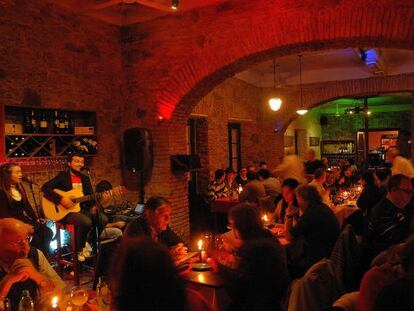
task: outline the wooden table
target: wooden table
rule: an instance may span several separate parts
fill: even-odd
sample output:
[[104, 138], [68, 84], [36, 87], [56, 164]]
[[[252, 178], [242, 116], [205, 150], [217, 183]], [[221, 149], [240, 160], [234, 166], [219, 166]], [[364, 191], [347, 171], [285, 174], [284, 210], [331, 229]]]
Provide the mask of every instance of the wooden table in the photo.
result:
[[238, 205], [240, 203], [238, 199], [234, 199], [225, 197], [212, 201], [210, 204], [212, 213], [228, 213], [230, 209], [234, 206]]
[[210, 306], [213, 311], [223, 311], [227, 309], [231, 301], [229, 296], [224, 288], [224, 281], [221, 277], [218, 272], [212, 271], [189, 271], [181, 274], [182, 278], [188, 283], [188, 287], [196, 291], [202, 295], [206, 300]]

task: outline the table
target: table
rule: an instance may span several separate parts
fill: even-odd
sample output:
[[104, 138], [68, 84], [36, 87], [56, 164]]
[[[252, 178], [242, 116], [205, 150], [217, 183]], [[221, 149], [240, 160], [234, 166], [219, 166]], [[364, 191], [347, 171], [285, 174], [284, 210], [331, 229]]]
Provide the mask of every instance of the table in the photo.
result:
[[238, 205], [240, 203], [238, 199], [234, 199], [225, 197], [212, 201], [210, 204], [212, 213], [228, 213], [230, 209], [234, 206]]
[[202, 295], [206, 299], [210, 306], [213, 311], [223, 311], [227, 309], [231, 302], [230, 298], [227, 293], [224, 287], [224, 281], [221, 277], [218, 272], [212, 271], [189, 271], [181, 274], [182, 278], [188, 283], [187, 287], [196, 291]]

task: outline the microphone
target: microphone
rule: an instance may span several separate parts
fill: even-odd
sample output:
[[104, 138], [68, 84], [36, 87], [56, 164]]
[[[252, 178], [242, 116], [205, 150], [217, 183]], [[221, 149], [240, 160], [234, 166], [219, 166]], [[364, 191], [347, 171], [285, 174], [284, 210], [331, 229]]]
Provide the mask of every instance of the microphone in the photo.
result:
[[85, 166], [81, 168], [81, 171], [85, 171], [89, 172], [90, 170], [90, 168], [86, 166]]
[[38, 185], [38, 184], [29, 178], [25, 176], [23, 176], [22, 179], [23, 182], [34, 185]]

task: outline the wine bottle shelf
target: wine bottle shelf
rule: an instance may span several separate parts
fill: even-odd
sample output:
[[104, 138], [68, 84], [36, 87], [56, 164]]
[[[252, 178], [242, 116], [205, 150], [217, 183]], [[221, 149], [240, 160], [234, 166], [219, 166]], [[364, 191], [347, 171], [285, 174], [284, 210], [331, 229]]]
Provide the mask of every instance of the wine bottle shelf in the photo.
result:
[[7, 158], [19, 158], [42, 157], [54, 157], [65, 156], [72, 153], [80, 153], [86, 155], [95, 155], [97, 151], [97, 147], [96, 136], [92, 135], [67, 135], [63, 136], [57, 135], [36, 135], [29, 134], [25, 135], [6, 135], [5, 140], [6, 144], [5, 149]]
[[96, 113], [92, 111], [74, 111], [33, 107], [7, 106], [3, 109], [4, 131], [4, 154], [7, 159], [20, 159], [62, 157], [72, 153], [78, 153], [88, 156], [94, 156], [97, 152], [96, 119]]

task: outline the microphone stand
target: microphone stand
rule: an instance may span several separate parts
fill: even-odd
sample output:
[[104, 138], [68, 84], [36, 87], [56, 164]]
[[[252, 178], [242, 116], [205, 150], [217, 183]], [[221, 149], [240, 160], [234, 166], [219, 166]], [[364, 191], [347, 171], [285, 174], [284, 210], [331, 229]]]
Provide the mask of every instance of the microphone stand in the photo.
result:
[[38, 221], [43, 217], [40, 217], [41, 215], [38, 203], [37, 204], [35, 193], [34, 195], [33, 184], [31, 181], [29, 184], [30, 190], [32, 195], [35, 208], [37, 217], [38, 217]]
[[97, 283], [97, 275], [100, 258], [101, 244], [99, 230], [100, 222], [100, 218], [99, 216], [101, 209], [97, 194], [95, 190], [95, 184], [94, 179], [89, 168], [87, 169], [83, 169], [87, 171], [87, 175], [91, 183], [93, 191], [94, 202], [96, 203], [96, 212], [94, 216], [95, 220], [94, 222], [95, 226], [94, 226], [96, 238], [96, 265], [94, 268], [94, 274], [93, 289], [96, 289]]

